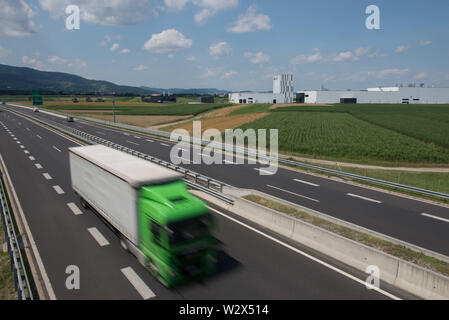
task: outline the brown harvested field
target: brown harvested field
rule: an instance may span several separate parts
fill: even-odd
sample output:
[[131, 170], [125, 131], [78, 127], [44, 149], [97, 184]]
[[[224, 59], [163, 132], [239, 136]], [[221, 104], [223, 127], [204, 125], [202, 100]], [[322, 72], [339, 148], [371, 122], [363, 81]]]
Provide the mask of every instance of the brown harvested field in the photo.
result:
[[331, 106], [333, 105], [325, 104], [276, 104], [271, 107], [270, 106], [270, 110], [273, 110], [278, 108], [294, 106], [300, 106], [298, 107], [305, 106]]
[[[145, 128], [154, 127], [152, 126], [167, 124], [187, 119], [193, 116], [153, 116], [131, 115], [117, 115], [115, 120], [119, 123], [131, 125]], [[68, 112], [72, 114], [85, 115], [92, 118], [110, 121], [113, 121], [113, 114], [100, 114], [93, 112], [81, 112]]]
[[[226, 129], [233, 129], [249, 122], [251, 122], [266, 116], [269, 114], [267, 113], [260, 113], [256, 114], [249, 114], [229, 116], [225, 116], [219, 117], [202, 119], [197, 121], [201, 121], [201, 126], [202, 134], [205, 130], [212, 129], [218, 129], [219, 131], [224, 133]], [[162, 130], [167, 131], [171, 131], [175, 129], [184, 129], [188, 131], [192, 136], [193, 132], [193, 121], [186, 123], [162, 128]]]
[[227, 115], [231, 113], [236, 110], [246, 107], [248, 105], [234, 105], [236, 106], [232, 106], [218, 109], [219, 110], [214, 110], [204, 114], [201, 118], [209, 118], [222, 117]]

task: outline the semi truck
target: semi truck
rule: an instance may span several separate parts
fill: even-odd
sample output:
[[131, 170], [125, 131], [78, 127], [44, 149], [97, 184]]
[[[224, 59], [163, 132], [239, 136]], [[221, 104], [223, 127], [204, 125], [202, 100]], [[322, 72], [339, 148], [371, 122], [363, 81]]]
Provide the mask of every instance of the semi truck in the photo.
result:
[[190, 281], [208, 276], [214, 273], [217, 260], [215, 247], [216, 241], [212, 234], [216, 224], [214, 217], [203, 202], [189, 193], [182, 175], [177, 172], [131, 155], [102, 145], [95, 145], [69, 148], [69, 156], [71, 181], [74, 192], [79, 196], [81, 204], [84, 208], [89, 208], [96, 212], [117, 235], [121, 246], [128, 251], [166, 287], [171, 288], [181, 285]]

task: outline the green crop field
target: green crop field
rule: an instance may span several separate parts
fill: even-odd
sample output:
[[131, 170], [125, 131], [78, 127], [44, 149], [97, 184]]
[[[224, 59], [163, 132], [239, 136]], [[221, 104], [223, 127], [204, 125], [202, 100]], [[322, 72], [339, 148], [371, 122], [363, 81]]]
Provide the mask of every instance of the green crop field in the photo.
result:
[[[172, 115], [176, 116], [191, 115], [197, 115], [204, 112], [228, 106], [228, 104], [175, 104], [162, 104], [159, 106], [151, 106], [121, 105], [116, 107], [116, 115]], [[48, 105], [44, 107], [51, 110], [65, 111], [63, 110], [81, 110], [79, 111], [89, 110], [100, 111], [98, 112], [108, 114], [112, 112], [112, 105], [78, 104], [62, 104], [60, 105]]]
[[244, 125], [242, 129], [264, 129], [275, 128], [279, 129], [279, 147], [281, 152], [342, 161], [356, 161], [362, 163], [430, 163], [449, 164], [449, 158], [449, 117], [449, 106], [355, 105], [338, 105], [327, 107], [301, 106], [278, 108], [268, 116]]

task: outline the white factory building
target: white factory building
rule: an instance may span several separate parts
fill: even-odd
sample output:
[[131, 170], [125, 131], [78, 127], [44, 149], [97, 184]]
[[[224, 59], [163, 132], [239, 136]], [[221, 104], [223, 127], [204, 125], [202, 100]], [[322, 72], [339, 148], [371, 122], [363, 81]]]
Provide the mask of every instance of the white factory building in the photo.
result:
[[293, 79], [293, 75], [289, 74], [280, 75], [274, 76], [273, 83], [273, 93], [252, 92], [248, 92], [234, 93], [229, 94], [229, 100], [231, 103], [244, 104], [267, 103], [293, 103], [294, 93]]
[[357, 103], [403, 104], [449, 104], [449, 88], [437, 88], [415, 87], [380, 87], [376, 88], [371, 88], [361, 91], [319, 91], [315, 90], [309, 91], [298, 91], [296, 94], [296, 103], [322, 104], [349, 103]]

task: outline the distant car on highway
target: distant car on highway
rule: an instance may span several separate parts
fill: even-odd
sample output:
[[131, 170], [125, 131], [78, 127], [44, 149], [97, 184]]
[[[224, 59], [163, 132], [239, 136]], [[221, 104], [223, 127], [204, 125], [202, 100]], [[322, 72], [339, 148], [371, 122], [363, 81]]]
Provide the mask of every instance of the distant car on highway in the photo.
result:
[[67, 122], [74, 122], [74, 120], [73, 116], [67, 116], [66, 119]]
[[33, 108], [33, 112], [39, 112], [39, 108]]
[[3, 105], [7, 104], [6, 103], [3, 99], [2, 104]]

